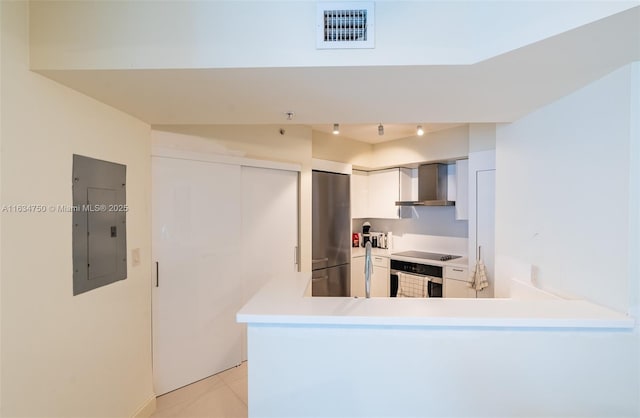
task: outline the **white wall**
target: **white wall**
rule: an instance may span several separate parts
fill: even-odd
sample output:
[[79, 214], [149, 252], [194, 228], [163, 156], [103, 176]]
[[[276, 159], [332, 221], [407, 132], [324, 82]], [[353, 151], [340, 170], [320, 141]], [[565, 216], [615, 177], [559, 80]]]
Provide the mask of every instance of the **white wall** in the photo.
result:
[[495, 141], [496, 135], [496, 124], [478, 123], [469, 124], [469, 153], [486, 151], [489, 150], [494, 150], [496, 145]]
[[[5, 81], [3, 75], [3, 56], [2, 52], [4, 40], [4, 34], [2, 30], [2, 25], [3, 7], [0, 6], [0, 202], [2, 202], [2, 144], [3, 140], [2, 117], [2, 86]], [[2, 226], [3, 220], [0, 214], [0, 414], [3, 409], [2, 404], [2, 360], [2, 334], [1, 330], [2, 318], [2, 241]]]
[[141, 265], [132, 267], [130, 251], [127, 279], [77, 296], [72, 295], [72, 220], [70, 212], [24, 213], [1, 213], [1, 308], [2, 324], [1, 383], [3, 416], [120, 417], [149, 413], [155, 402], [152, 384], [151, 356], [150, 237], [150, 127], [129, 116], [29, 71], [28, 26], [28, 2], [1, 2], [1, 44], [2, 107], [0, 136], [1, 142], [1, 205], [23, 204], [72, 205], [72, 157], [74, 153], [124, 164], [127, 168], [127, 245], [129, 251], [135, 248], [141, 249]]
[[356, 168], [366, 168], [371, 167], [372, 163], [374, 145], [344, 137], [343, 135], [338, 136], [317, 131], [313, 131], [313, 158], [317, 159], [340, 162], [350, 164]]
[[[313, 158], [328, 160], [351, 164], [357, 169], [369, 170], [409, 165], [432, 161], [444, 161], [465, 158], [469, 151], [469, 138], [470, 126], [462, 125], [457, 127], [428, 133], [421, 137], [414, 136], [376, 144], [372, 144], [313, 131]], [[483, 132], [496, 125], [492, 124], [475, 124], [482, 126], [489, 126]]]
[[421, 137], [415, 136], [381, 143], [373, 145], [373, 153], [371, 167], [379, 168], [431, 161], [460, 159], [466, 157], [469, 151], [469, 128], [466, 124], [454, 128], [427, 133]]
[[[640, 63], [636, 62], [632, 65], [631, 96], [631, 102], [630, 135], [631, 139], [630, 150], [630, 176], [629, 193], [630, 199], [629, 224], [630, 242], [628, 255], [629, 269], [629, 298], [630, 314], [637, 318], [640, 318], [640, 260], [637, 255], [640, 254]], [[637, 375], [640, 375], [640, 367]]]
[[[371, 224], [371, 231], [392, 231], [396, 242], [403, 234], [414, 234], [447, 237], [465, 238], [465, 242], [468, 235], [468, 222], [465, 220], [455, 220], [455, 207], [451, 206], [417, 206], [409, 208], [412, 212], [412, 218], [394, 219], [367, 219]], [[365, 219], [355, 219], [353, 222], [354, 226], [354, 231], [361, 232], [361, 226]]]
[[[31, 35], [34, 47], [32, 55], [33, 68], [65, 69], [154, 68], [179, 68], [386, 65], [466, 64], [479, 61], [540, 40], [637, 5], [635, 1], [513, 2], [375, 1], [375, 20], [376, 44], [374, 49], [316, 50], [316, 0], [301, 1], [115, 2], [94, 1], [72, 2], [37, 1], [31, 5], [33, 28]], [[232, 36], [233, 43], [223, 42]]]
[[[628, 313], [637, 319], [640, 318], [640, 259], [637, 254], [640, 254], [640, 63], [636, 62], [632, 64], [631, 97], [630, 112], [631, 116], [629, 125], [631, 141], [630, 150], [630, 184], [629, 191], [630, 201], [629, 226], [630, 242], [628, 255], [629, 271], [629, 288], [628, 301], [630, 308]], [[640, 360], [636, 367], [636, 376], [640, 380]]]
[[468, 230], [468, 220], [455, 220], [455, 207], [419, 207], [411, 208], [414, 212], [412, 218], [398, 219], [352, 219], [352, 232], [361, 232], [363, 222], [368, 221], [371, 225], [371, 231], [378, 232], [392, 232], [391, 250], [395, 252], [409, 250], [415, 250], [451, 254], [463, 256], [467, 256]]
[[638, 199], [637, 180], [638, 168], [630, 166], [630, 151], [638, 147], [638, 107], [632, 108], [632, 93], [637, 98], [638, 67], [638, 63], [621, 68], [593, 83], [510, 124], [498, 126], [496, 144], [497, 173], [496, 232], [496, 258], [504, 256], [533, 265], [534, 279], [540, 287], [563, 294], [572, 294], [624, 312], [638, 304], [637, 245], [638, 225], [630, 211]]

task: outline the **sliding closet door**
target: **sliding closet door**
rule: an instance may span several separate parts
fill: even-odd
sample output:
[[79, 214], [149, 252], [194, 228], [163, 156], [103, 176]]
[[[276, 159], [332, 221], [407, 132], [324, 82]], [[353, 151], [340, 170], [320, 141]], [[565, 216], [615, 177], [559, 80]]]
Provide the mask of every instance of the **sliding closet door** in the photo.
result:
[[152, 236], [154, 268], [153, 297], [153, 363], [156, 395], [162, 394], [239, 364], [241, 360], [242, 327], [234, 321], [236, 313], [242, 301], [241, 266], [247, 262], [241, 258], [241, 166], [156, 157], [152, 160], [153, 177], [152, 200]]
[[[250, 167], [242, 167], [242, 252], [245, 258], [242, 267], [244, 287], [243, 294], [243, 302], [248, 301], [264, 284], [275, 276], [288, 275], [298, 270], [296, 252], [298, 244], [298, 172]], [[243, 359], [246, 359], [246, 328], [243, 326]]]

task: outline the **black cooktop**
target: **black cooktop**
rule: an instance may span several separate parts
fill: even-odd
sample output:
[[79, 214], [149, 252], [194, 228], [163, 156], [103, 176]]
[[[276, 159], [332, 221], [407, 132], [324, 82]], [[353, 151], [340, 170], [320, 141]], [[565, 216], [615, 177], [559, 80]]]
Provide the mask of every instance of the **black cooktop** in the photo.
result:
[[402, 251], [404, 252], [393, 253], [392, 256], [398, 256], [416, 258], [428, 260], [432, 260], [445, 261], [461, 258], [461, 256], [452, 255], [435, 253], [426, 252], [418, 251]]

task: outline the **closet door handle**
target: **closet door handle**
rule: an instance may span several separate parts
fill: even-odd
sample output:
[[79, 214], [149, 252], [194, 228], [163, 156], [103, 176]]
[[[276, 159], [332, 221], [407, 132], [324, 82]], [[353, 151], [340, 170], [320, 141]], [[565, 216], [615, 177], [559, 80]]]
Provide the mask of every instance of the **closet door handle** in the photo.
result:
[[159, 263], [160, 262], [156, 261], [156, 287], [159, 287]]

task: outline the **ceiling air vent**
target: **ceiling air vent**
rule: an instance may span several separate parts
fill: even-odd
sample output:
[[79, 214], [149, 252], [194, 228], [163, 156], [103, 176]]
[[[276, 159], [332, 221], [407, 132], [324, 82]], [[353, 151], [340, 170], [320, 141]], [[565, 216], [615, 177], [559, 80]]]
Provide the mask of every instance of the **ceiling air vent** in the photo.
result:
[[374, 48], [374, 2], [318, 2], [317, 25], [317, 49], [344, 48]]

